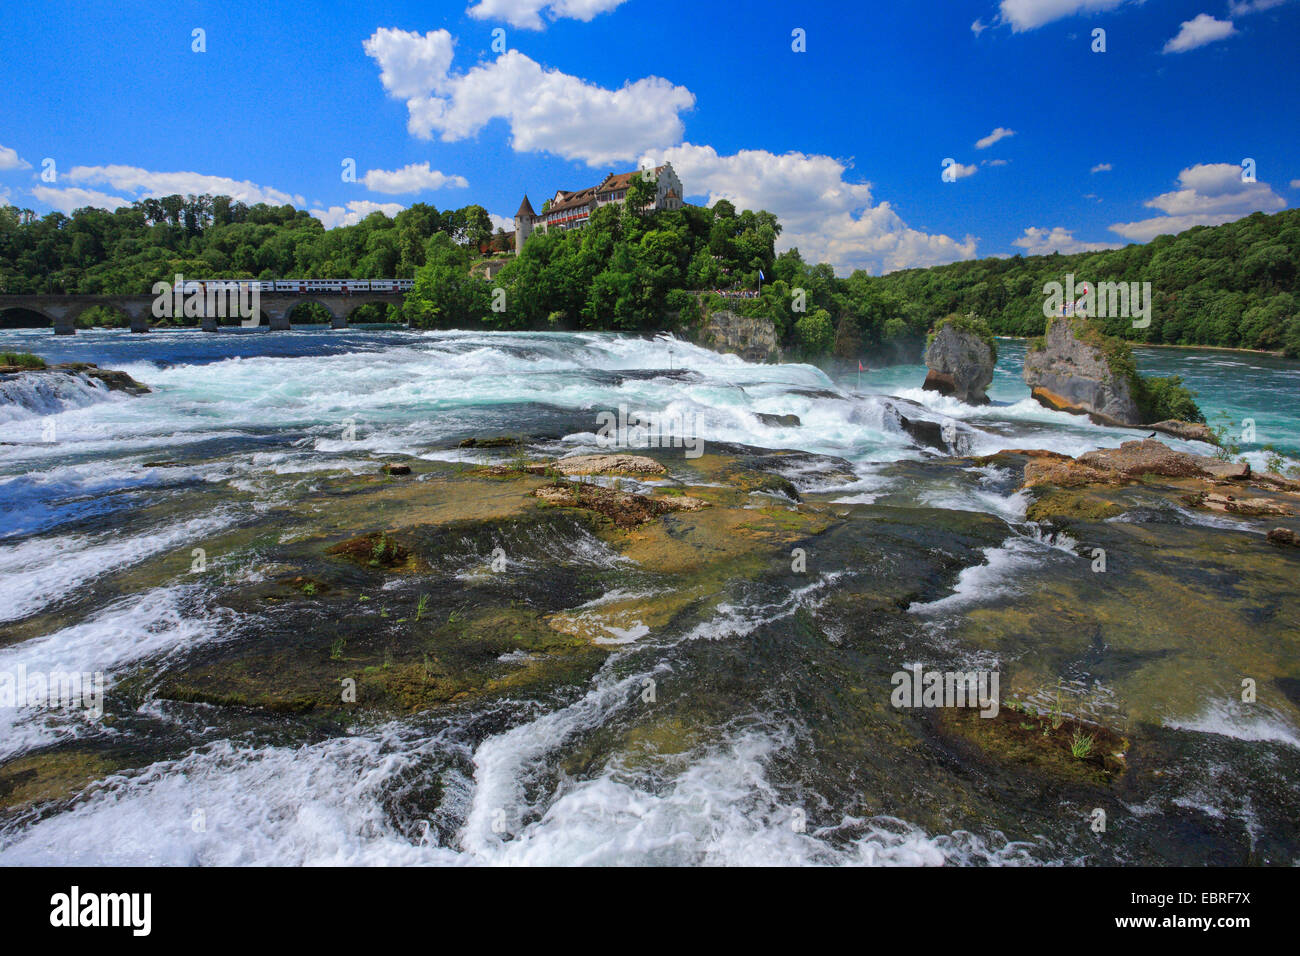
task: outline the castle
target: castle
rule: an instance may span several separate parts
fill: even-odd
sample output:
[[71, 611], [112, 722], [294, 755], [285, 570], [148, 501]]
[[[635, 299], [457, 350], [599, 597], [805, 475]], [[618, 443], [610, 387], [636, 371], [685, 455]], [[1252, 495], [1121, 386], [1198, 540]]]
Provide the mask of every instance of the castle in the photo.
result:
[[653, 176], [657, 186], [654, 203], [646, 208], [656, 210], [682, 209], [684, 192], [681, 182], [669, 162], [650, 170], [638, 170], [617, 174], [610, 173], [597, 185], [574, 191], [558, 190], [540, 214], [536, 213], [525, 195], [514, 220], [514, 242], [516, 254], [522, 251], [525, 242], [534, 231], [567, 230], [584, 226], [596, 208], [609, 204], [625, 202], [628, 189], [634, 178], [641, 175]]

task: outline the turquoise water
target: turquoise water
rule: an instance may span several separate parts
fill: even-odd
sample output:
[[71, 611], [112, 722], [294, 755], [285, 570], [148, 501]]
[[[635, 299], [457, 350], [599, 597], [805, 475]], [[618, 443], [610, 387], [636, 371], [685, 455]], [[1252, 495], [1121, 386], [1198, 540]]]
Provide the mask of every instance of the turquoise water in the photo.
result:
[[[1193, 390], [1210, 426], [1227, 428], [1227, 433], [1240, 441], [1245, 420], [1255, 421], [1255, 441], [1242, 443], [1242, 453], [1256, 465], [1264, 464], [1264, 446], [1271, 445], [1289, 459], [1300, 459], [1300, 362], [1264, 354], [1215, 349], [1144, 348], [1134, 349], [1139, 369], [1144, 375], [1159, 376], [1178, 375]], [[999, 339], [999, 362], [988, 394], [995, 403], [1013, 404], [1030, 397], [1022, 376], [1025, 343]], [[862, 373], [863, 390], [878, 388], [891, 392], [914, 387], [924, 380], [926, 370], [923, 365], [900, 365]], [[855, 388], [858, 380], [855, 373], [837, 377], [841, 384]]]

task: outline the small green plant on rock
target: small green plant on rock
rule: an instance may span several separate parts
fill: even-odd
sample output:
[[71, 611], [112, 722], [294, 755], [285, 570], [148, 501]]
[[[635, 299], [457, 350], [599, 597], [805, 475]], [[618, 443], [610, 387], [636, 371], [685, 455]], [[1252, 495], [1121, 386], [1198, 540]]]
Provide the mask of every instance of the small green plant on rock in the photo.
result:
[[1070, 744], [1070, 748], [1072, 756], [1078, 759], [1085, 759], [1090, 756], [1094, 745], [1094, 735], [1090, 734], [1085, 734], [1077, 727], [1072, 736]]

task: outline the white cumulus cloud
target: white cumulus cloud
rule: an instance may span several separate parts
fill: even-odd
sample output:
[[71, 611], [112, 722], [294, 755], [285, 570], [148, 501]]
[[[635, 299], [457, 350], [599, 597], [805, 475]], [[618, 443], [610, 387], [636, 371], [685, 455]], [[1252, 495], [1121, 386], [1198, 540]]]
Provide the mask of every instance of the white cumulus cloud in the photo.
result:
[[0, 146], [0, 171], [30, 168], [30, 164], [21, 158], [13, 148]]
[[1229, 0], [1229, 16], [1236, 17], [1266, 10], [1282, 5], [1288, 0]]
[[963, 164], [955, 162], [947, 167], [947, 168], [953, 178], [959, 180], [973, 175], [978, 171], [978, 167], [972, 164]]
[[1001, 127], [997, 127], [988, 135], [982, 138], [976, 142], [975, 147], [977, 149], [983, 150], [993, 145], [1002, 139], [1011, 137], [1015, 135], [1014, 131], [1010, 129]]
[[1231, 20], [1217, 20], [1212, 15], [1201, 13], [1191, 20], [1182, 22], [1178, 33], [1166, 43], [1163, 49], [1163, 53], [1174, 53], [1185, 52], [1227, 38], [1235, 33], [1236, 29]]
[[743, 150], [731, 155], [719, 155], [713, 147], [686, 143], [641, 158], [645, 166], [671, 161], [689, 195], [707, 195], [709, 205], [726, 197], [740, 209], [764, 209], [777, 215], [783, 226], [777, 249], [797, 246], [807, 262], [829, 261], [841, 275], [858, 268], [877, 274], [904, 268], [941, 264], [975, 257], [977, 240], [970, 235], [959, 241], [946, 235], [926, 233], [908, 226], [887, 201], [874, 205], [870, 184], [846, 181], [847, 165], [829, 156], [798, 153], [775, 154], [764, 150]]
[[32, 195], [41, 202], [65, 214], [70, 214], [76, 209], [86, 207], [95, 207], [111, 211], [130, 204], [133, 200], [98, 191], [75, 187], [58, 188], [47, 186], [36, 186], [31, 191]]
[[439, 171], [431, 169], [428, 162], [417, 164], [410, 164], [397, 170], [389, 171], [376, 169], [368, 171], [362, 179], [365, 186], [372, 191], [388, 194], [404, 194], [444, 188], [466, 188], [469, 182], [461, 175], [446, 175]]
[[120, 192], [134, 193], [132, 200], [139, 198], [195, 194], [226, 195], [248, 204], [265, 203], [273, 205], [306, 205], [303, 197], [246, 181], [192, 172], [159, 172], [123, 165], [75, 166], [61, 178], [82, 185], [107, 185]]
[[542, 30], [545, 24], [540, 13], [545, 10], [550, 20], [565, 18], [588, 22], [598, 15], [615, 9], [627, 0], [481, 0], [476, 4], [468, 8], [467, 13], [475, 19], [502, 21], [523, 29]]
[[1120, 243], [1093, 242], [1091, 243], [1075, 239], [1071, 231], [1059, 226], [1047, 229], [1032, 226], [1025, 229], [1024, 235], [1012, 241], [1012, 245], [1024, 249], [1026, 255], [1046, 255], [1056, 252], [1066, 255], [1082, 252], [1114, 249], [1122, 247]]
[[321, 221], [327, 229], [358, 223], [375, 211], [380, 211], [391, 218], [406, 208], [399, 203], [377, 203], [367, 200], [355, 200], [347, 203], [346, 207], [332, 206], [327, 209], [312, 209], [309, 213]]
[[1163, 215], [1133, 222], [1112, 224], [1109, 228], [1125, 238], [1135, 241], [1147, 241], [1161, 234], [1175, 234], [1196, 225], [1218, 225], [1236, 220], [1257, 211], [1276, 212], [1286, 207], [1286, 201], [1265, 182], [1242, 182], [1242, 167], [1232, 163], [1197, 164], [1184, 170], [1178, 176], [1179, 188], [1162, 194], [1144, 203], [1146, 207], [1159, 210]]
[[452, 39], [445, 29], [421, 34], [382, 28], [364, 42], [366, 52], [381, 66], [381, 82], [394, 98], [405, 100], [409, 112], [408, 131], [426, 140], [438, 133], [445, 142], [470, 138], [495, 118], [505, 119], [511, 131], [511, 147], [518, 151], [542, 151], [597, 167], [631, 159], [642, 152], [681, 141], [685, 129], [679, 114], [694, 107], [695, 97], [688, 89], [652, 75], [611, 90], [559, 71], [547, 69], [515, 49], [457, 75], [450, 71]]
[[1091, 168], [1090, 172], [1094, 174], [1100, 172], [1106, 172], [1110, 171], [1114, 168], [1111, 163], [1100, 163]]
[[1000, 11], [1002, 21], [1010, 23], [1014, 32], [1021, 32], [1031, 30], [1053, 21], [1081, 13], [1093, 13], [1113, 10], [1126, 0], [1001, 0]]

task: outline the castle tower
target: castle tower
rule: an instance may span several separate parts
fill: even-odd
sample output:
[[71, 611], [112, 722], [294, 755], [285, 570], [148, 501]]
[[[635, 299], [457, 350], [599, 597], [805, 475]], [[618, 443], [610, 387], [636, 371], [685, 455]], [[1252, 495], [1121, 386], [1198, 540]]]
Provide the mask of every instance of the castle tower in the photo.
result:
[[525, 193], [522, 203], [514, 218], [515, 232], [515, 251], [517, 255], [521, 253], [525, 242], [533, 229], [533, 221], [535, 217], [535, 213]]

